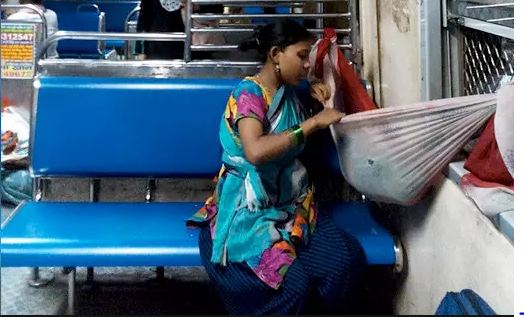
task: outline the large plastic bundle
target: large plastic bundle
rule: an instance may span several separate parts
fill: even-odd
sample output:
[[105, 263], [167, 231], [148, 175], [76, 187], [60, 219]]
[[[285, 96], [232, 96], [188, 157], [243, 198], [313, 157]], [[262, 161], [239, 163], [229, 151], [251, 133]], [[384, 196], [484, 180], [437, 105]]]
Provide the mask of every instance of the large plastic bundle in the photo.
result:
[[323, 38], [314, 45], [310, 58], [312, 67], [310, 75], [311, 79], [322, 79], [332, 90], [331, 98], [326, 102], [325, 107], [334, 107], [349, 115], [330, 128], [336, 145], [342, 172], [346, 180], [360, 192], [372, 200], [407, 205], [417, 202], [430, 186], [437, 175], [460, 150], [469, 139], [486, 121], [496, 110], [496, 95], [486, 95], [454, 98], [431, 101], [405, 106], [377, 109], [361, 85], [357, 75], [352, 67], [348, 65], [336, 43], [336, 34], [332, 29], [326, 29]]
[[417, 202], [432, 183], [435, 177], [461, 149], [468, 140], [485, 122], [496, 111], [496, 95], [482, 95], [439, 100], [404, 106], [362, 112], [344, 117], [340, 123], [331, 127], [335, 141], [343, 175], [350, 184], [371, 199], [378, 201], [407, 205]]

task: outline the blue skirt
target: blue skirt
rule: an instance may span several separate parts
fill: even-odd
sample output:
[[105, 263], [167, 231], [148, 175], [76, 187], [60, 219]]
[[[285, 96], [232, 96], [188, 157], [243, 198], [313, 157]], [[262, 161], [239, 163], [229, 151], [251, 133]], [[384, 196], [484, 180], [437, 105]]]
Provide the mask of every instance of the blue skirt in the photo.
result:
[[362, 273], [366, 265], [365, 255], [358, 241], [352, 236], [338, 228], [329, 216], [320, 212], [316, 228], [308, 245], [297, 248], [297, 257], [286, 273], [282, 284], [278, 290], [274, 290], [261, 281], [245, 263], [229, 263], [224, 267], [210, 262], [212, 243], [209, 227], [202, 228], [199, 241], [201, 257], [205, 268], [212, 282], [215, 286], [226, 308], [230, 314], [292, 314], [307, 313], [307, 309], [312, 302], [320, 303], [324, 313], [344, 314], [349, 312], [353, 293], [358, 287]]

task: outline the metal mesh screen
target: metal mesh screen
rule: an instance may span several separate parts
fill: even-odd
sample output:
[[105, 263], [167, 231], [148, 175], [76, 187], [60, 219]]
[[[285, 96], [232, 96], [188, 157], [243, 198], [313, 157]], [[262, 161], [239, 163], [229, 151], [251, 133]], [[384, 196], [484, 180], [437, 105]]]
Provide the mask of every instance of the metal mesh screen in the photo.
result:
[[463, 27], [463, 37], [464, 60], [464, 95], [470, 95], [488, 93], [492, 93], [496, 91], [503, 76], [507, 75], [514, 76], [514, 41], [483, 32]]

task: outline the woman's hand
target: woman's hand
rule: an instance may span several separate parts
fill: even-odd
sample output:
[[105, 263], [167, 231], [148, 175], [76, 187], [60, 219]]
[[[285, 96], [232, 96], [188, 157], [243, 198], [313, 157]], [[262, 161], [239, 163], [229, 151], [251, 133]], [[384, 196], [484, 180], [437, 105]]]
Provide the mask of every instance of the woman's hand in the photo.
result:
[[335, 109], [329, 108], [324, 108], [321, 112], [317, 114], [313, 117], [311, 118], [315, 121], [316, 128], [321, 129], [323, 129], [329, 126], [334, 123], [338, 123], [345, 115], [345, 114]]
[[312, 83], [310, 88], [311, 96], [323, 104], [331, 97], [331, 94], [329, 86], [325, 85], [326, 84], [319, 82], [315, 82], [317, 83]]

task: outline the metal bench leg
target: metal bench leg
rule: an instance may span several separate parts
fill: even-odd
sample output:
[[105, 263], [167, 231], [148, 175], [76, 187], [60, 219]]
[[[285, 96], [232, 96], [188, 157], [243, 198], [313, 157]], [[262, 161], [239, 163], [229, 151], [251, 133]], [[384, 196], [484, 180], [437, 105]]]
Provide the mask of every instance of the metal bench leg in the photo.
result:
[[27, 282], [29, 286], [37, 288], [45, 286], [54, 280], [54, 274], [50, 272], [45, 272], [45, 276], [41, 276], [40, 272], [38, 267], [33, 267], [32, 270], [31, 275]]
[[68, 315], [74, 315], [75, 313], [75, 295], [76, 273], [76, 268], [70, 268], [68, 274], [68, 301], [66, 313]]
[[394, 245], [395, 259], [394, 272], [398, 274], [402, 273], [403, 269], [404, 270], [405, 262], [407, 259], [405, 257], [405, 251], [400, 240], [399, 238], [395, 239], [395, 247]]
[[94, 282], [94, 268], [92, 267], [88, 267], [87, 270], [87, 274], [86, 283], [92, 285]]
[[158, 267], [156, 267], [156, 278], [158, 282], [163, 282], [164, 280], [164, 271], [165, 273], [164, 267], [160, 266]]

